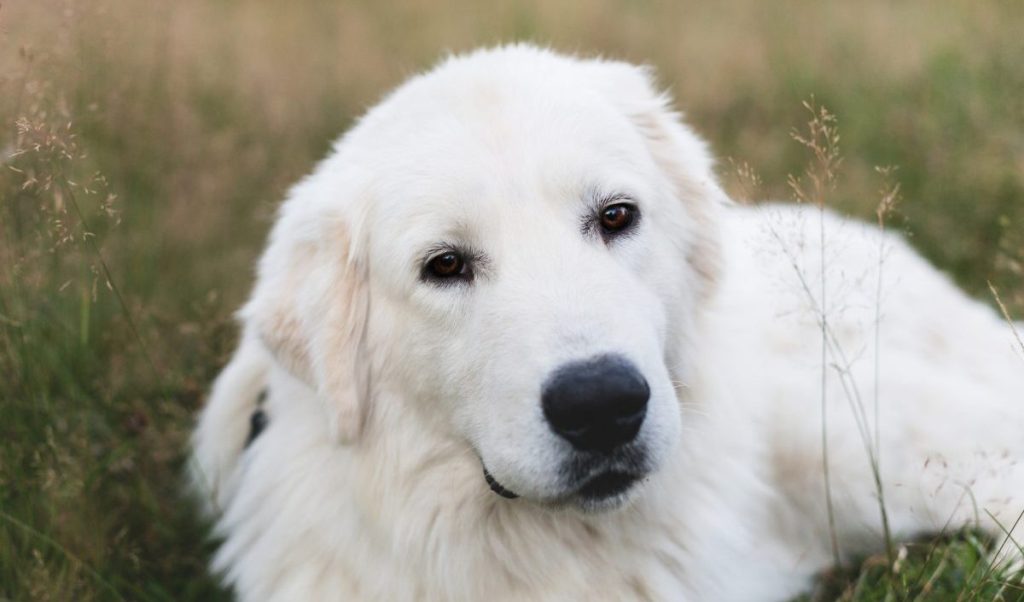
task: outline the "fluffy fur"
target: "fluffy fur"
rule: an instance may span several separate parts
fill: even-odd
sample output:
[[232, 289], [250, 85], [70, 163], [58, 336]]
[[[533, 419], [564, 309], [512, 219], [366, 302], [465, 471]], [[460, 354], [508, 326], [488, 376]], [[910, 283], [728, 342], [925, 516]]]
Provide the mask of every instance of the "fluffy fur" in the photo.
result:
[[[704, 143], [671, 112], [645, 69], [617, 62], [573, 58], [518, 45], [455, 57], [403, 85], [366, 115], [285, 201], [261, 262], [254, 293], [240, 315], [244, 329], [238, 351], [215, 384], [194, 436], [194, 479], [224, 539], [213, 564], [243, 600], [780, 600], [800, 591], [831, 561], [821, 450], [822, 410], [826, 414], [837, 538], [844, 555], [880, 549], [880, 514], [866, 449], [877, 449], [889, 518], [895, 533], [906, 535], [974, 522], [997, 534], [991, 515], [1008, 526], [1024, 507], [1024, 365], [1013, 351], [1010, 328], [990, 309], [966, 296], [895, 236], [806, 207], [733, 205], [718, 188]], [[623, 354], [644, 373], [653, 393], [638, 441], [646, 477], [625, 494], [587, 505], [577, 498], [564, 470], [574, 452], [545, 425], [538, 400], [541, 383], [558, 365], [604, 353]], [[423, 262], [438, 245], [457, 245], [480, 255], [473, 282], [443, 286], [422, 279]], [[637, 204], [642, 218], [630, 236], [606, 243], [586, 227], [595, 205], [617, 195]], [[270, 426], [247, 448], [248, 420], [263, 389]], [[509, 501], [489, 491], [482, 468], [521, 497]], [[822, 308], [827, 318], [827, 377], [822, 390]], [[821, 257], [825, 258], [825, 293], [822, 307]]]

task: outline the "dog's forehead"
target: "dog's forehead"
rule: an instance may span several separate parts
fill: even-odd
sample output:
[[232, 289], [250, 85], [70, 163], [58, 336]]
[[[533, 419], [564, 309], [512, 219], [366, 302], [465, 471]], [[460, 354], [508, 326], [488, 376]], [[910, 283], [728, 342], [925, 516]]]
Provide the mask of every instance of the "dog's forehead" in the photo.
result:
[[598, 92], [527, 77], [504, 79], [497, 73], [470, 77], [429, 79], [398, 94], [367, 125], [362, 139], [370, 141], [376, 164], [387, 164], [387, 173], [377, 179], [375, 204], [387, 216], [451, 218], [450, 211], [467, 212], [486, 210], [486, 204], [521, 205], [536, 202], [556, 208], [590, 195], [641, 192], [655, 169], [642, 137], [631, 120]]

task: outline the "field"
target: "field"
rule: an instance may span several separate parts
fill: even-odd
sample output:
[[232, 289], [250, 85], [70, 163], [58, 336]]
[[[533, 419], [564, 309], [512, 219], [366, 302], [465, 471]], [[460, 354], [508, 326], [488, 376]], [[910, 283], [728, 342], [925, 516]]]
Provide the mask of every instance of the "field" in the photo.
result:
[[[802, 173], [809, 155], [790, 135], [807, 121], [805, 100], [827, 107], [837, 117], [843, 159], [829, 205], [873, 221], [882, 190], [898, 181], [899, 199], [887, 225], [905, 232], [913, 244], [975, 296], [992, 303], [989, 282], [1019, 320], [1024, 307], [1024, 4], [1005, 0], [836, 2], [736, 0], [673, 3], [633, 0], [484, 3], [465, 0], [439, 6], [425, 0], [264, 2], [236, 0], [6, 0], [0, 11], [0, 600], [214, 600], [228, 597], [203, 571], [211, 548], [182, 489], [184, 450], [193, 416], [235, 341], [232, 313], [251, 286], [253, 263], [285, 188], [309, 170], [335, 137], [391, 87], [448, 52], [506, 41], [531, 40], [563, 50], [596, 53], [653, 64], [689, 120], [722, 158], [719, 171], [730, 193], [749, 200], [793, 198], [786, 176]], [[908, 569], [897, 579], [868, 560], [862, 573], [841, 573], [816, 599], [985, 599], [1001, 588], [983, 561], [988, 544], [968, 532], [950, 541], [909, 546]], [[1008, 600], [1020, 590], [1001, 587]]]

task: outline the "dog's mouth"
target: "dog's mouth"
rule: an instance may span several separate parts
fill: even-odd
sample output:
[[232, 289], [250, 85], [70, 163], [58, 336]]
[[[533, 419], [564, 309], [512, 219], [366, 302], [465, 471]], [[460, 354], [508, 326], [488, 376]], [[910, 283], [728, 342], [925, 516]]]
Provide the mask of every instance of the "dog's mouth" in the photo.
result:
[[[637, 484], [650, 474], [653, 468], [645, 448], [641, 446], [631, 445], [622, 448], [609, 455], [577, 454], [563, 465], [561, 472], [561, 491], [549, 496], [528, 496], [529, 500], [551, 507], [573, 506], [586, 512], [599, 512], [620, 507], [628, 498], [630, 492], [636, 488]], [[484, 479], [492, 492], [501, 497], [510, 500], [518, 499], [522, 494], [502, 484], [488, 469], [481, 457], [481, 463]]]
[[[607, 470], [596, 473], [585, 480], [564, 500], [575, 499], [577, 503], [585, 509], [598, 509], [614, 504], [644, 476], [638, 473], [619, 470]], [[492, 492], [505, 499], [517, 499], [519, 495], [505, 487], [484, 467], [483, 471], [485, 480]]]
[[640, 475], [634, 473], [610, 470], [598, 474], [585, 482], [576, 492], [577, 498], [586, 503], [599, 503], [619, 496], [625, 493], [640, 479]]
[[490, 474], [490, 473], [485, 466], [483, 469], [485, 480], [488, 485], [493, 492], [502, 497], [508, 499], [515, 499], [519, 497], [518, 495], [504, 487]]

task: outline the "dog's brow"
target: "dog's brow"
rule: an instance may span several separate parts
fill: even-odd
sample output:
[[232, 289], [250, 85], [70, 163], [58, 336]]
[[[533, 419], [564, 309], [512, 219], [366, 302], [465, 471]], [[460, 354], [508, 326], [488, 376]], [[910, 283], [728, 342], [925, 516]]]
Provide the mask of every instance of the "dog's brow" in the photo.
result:
[[596, 209], [600, 210], [610, 205], [615, 204], [620, 202], [631, 201], [635, 198], [631, 195], [623, 192], [618, 192], [608, 195], [604, 195], [598, 198], [596, 204]]
[[615, 188], [604, 186], [593, 185], [587, 188], [583, 196], [584, 201], [591, 212], [595, 213], [610, 205], [620, 202], [635, 202], [637, 196], [626, 190], [620, 187]]

